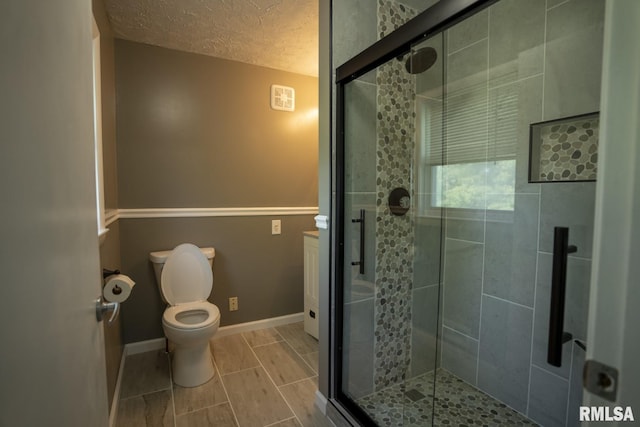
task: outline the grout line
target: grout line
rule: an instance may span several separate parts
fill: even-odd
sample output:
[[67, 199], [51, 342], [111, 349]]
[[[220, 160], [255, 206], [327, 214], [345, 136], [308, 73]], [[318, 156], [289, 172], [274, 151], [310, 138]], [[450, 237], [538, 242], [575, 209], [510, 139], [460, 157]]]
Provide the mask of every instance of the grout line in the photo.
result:
[[[311, 371], [315, 373], [314, 377], [315, 376], [319, 375], [318, 374], [314, 368], [306, 361], [302, 354], [297, 351], [292, 345], [285, 340], [285, 341], [298, 356], [303, 362], [307, 366], [311, 369]], [[309, 354], [314, 352], [309, 352], [311, 353], [306, 353], [304, 354]], [[320, 352], [318, 351], [317, 351], [318, 353]]]
[[[248, 343], [245, 337], [241, 335], [242, 338], [250, 349], [254, 356], [258, 361], [261, 367], [277, 391], [283, 400], [290, 410], [293, 415], [298, 421], [301, 425], [302, 423], [298, 418], [295, 412], [289, 403], [286, 399], [273, 379], [260, 360], [257, 355]], [[283, 420], [278, 420], [277, 422], [285, 421]], [[292, 417], [286, 418], [291, 419]], [[285, 340], [286, 343], [286, 337]]]
[[183, 412], [184, 413], [179, 414], [179, 416], [190, 414], [201, 411], [206, 409], [213, 408], [227, 404], [231, 407], [230, 402], [226, 401], [224, 402], [220, 402], [212, 405], [208, 405], [201, 408], [196, 409]]
[[255, 366], [253, 366], [249, 367], [234, 371], [229, 372], [225, 372], [223, 375], [221, 372], [221, 375], [225, 376], [229, 375], [243, 372], [261, 367], [257, 365]]
[[451, 56], [464, 50], [474, 46], [481, 43], [481, 42], [486, 41], [488, 42], [488, 36], [481, 39], [480, 39], [454, 51], [450, 52], [447, 53], [447, 56]]
[[481, 295], [491, 298], [505, 302], [511, 304], [530, 310], [533, 310], [533, 307], [518, 303], [502, 298], [490, 294], [484, 293]]
[[[449, 237], [445, 236], [445, 239], [447, 239], [460, 242], [475, 244], [479, 245], [483, 245], [485, 243], [483, 242], [482, 242], [467, 240]], [[447, 218], [450, 220], [456, 220], [456, 218]], [[479, 222], [482, 220], [475, 220]]]
[[[253, 346], [249, 345], [252, 349], [264, 347], [271, 345], [272, 345], [286, 341], [283, 339], [281, 340], [272, 342], [258, 345]], [[246, 338], [245, 339], [246, 341]], [[248, 344], [248, 341], [247, 342]]]
[[527, 80], [532, 79], [543, 76], [545, 74], [542, 72], [536, 74], [524, 77], [505, 83], [500, 84], [498, 85], [492, 86], [488, 89], [491, 91], [492, 90], [503, 88], [510, 85], [523, 82]]
[[479, 343], [479, 338], [475, 338], [465, 334], [449, 326], [443, 324], [442, 327], [450, 330], [457, 334], [461, 335], [478, 343]]
[[574, 340], [570, 341], [571, 345], [571, 360], [569, 372], [567, 391], [567, 404], [565, 408], [565, 425], [570, 425], [568, 424], [569, 416], [569, 411], [571, 392], [571, 386], [573, 370], [574, 356], [575, 349], [576, 345], [573, 345], [573, 341]]
[[300, 383], [305, 381], [312, 380], [316, 375], [310, 377], [304, 378], [287, 383], [280, 386], [277, 387], [279, 388], [289, 386], [291, 385]]
[[297, 420], [297, 418], [296, 416], [292, 416], [294, 417], [287, 418], [283, 420], [277, 421], [273, 423], [264, 426], [264, 427], [268, 427], [275, 426], [285, 421], [292, 420]]
[[552, 10], [569, 2], [571, 0], [566, 0], [562, 2], [551, 7], [547, 9], [546, 8], [546, 12], [548, 12]]
[[[487, 195], [485, 191], [485, 207], [483, 213], [484, 214], [483, 227], [482, 258], [481, 283], [480, 302], [479, 318], [477, 334], [478, 338], [478, 349], [476, 359], [476, 365], [475, 386], [477, 387], [479, 382], [480, 362], [480, 351], [481, 349], [480, 342], [482, 326], [483, 308], [484, 282], [486, 255], [487, 212]], [[486, 116], [485, 120], [486, 124], [486, 135], [487, 145], [485, 153], [485, 164], [489, 162], [489, 113], [490, 109], [489, 82], [490, 52], [490, 46], [489, 37], [487, 36], [487, 44], [486, 53], [487, 59], [486, 82]], [[487, 15], [487, 35], [491, 34], [490, 33], [491, 10], [489, 8]], [[487, 189], [488, 177], [488, 171], [485, 169], [484, 184]]]
[[174, 427], [178, 426], [177, 425], [177, 418], [175, 404], [174, 390], [174, 386], [172, 376], [172, 363], [171, 359], [170, 354], [169, 352], [165, 352], [165, 355], [168, 361], [169, 367], [168, 366], [169, 371], [170, 389], [172, 407], [173, 415], [173, 421]]
[[[533, 356], [535, 341], [535, 328], [536, 306], [538, 280], [538, 276], [540, 256], [540, 252], [536, 249], [536, 264], [534, 276], [533, 310], [532, 319], [531, 334], [530, 357], [530, 364], [527, 397], [526, 415], [529, 415], [531, 391], [531, 385], [533, 361]], [[541, 196], [542, 188], [538, 196], [538, 206], [537, 229], [536, 246], [539, 250], [540, 239], [540, 227], [541, 205]]]
[[544, 368], [534, 363], [532, 363], [532, 366], [548, 374], [566, 382], [568, 382], [568, 379], [563, 377]]
[[[160, 389], [156, 389], [144, 392], [144, 393], [133, 395], [118, 399], [121, 401], [127, 400], [144, 396], [150, 394], [156, 393], [169, 390], [172, 386], [169, 387]], [[170, 373], [170, 377], [171, 379], [171, 375]]]
[[[214, 366], [220, 378], [220, 382], [222, 386], [224, 392], [227, 398], [227, 401], [231, 410], [237, 425], [240, 426], [240, 424], [236, 414], [236, 412], [230, 399], [226, 386], [224, 382], [222, 373], [218, 367], [212, 352], [211, 351], [211, 355]], [[210, 351], [211, 349], [212, 344], [210, 339]]]
[[[572, 255], [568, 255], [568, 258], [571, 258], [577, 260], [590, 262], [594, 260], [591, 258], [581, 257]], [[538, 252], [539, 252], [546, 255], [553, 255], [553, 253], [539, 250]]]
[[[536, 299], [537, 299], [538, 275], [540, 258], [540, 241], [541, 227], [540, 222], [541, 218], [542, 186], [538, 194], [538, 201], [537, 236], [536, 245], [537, 249], [536, 254], [536, 265], [534, 277], [533, 313], [531, 332], [530, 360], [529, 379], [527, 397], [526, 415], [529, 415], [531, 395], [531, 382], [534, 363], [533, 362], [533, 356], [535, 341], [534, 339], [535, 335]], [[542, 83], [541, 106], [541, 113], [540, 120], [544, 120], [544, 103], [546, 64], [547, 27], [547, 9], [548, 0], [545, 0], [545, 15], [543, 41], [543, 58]]]

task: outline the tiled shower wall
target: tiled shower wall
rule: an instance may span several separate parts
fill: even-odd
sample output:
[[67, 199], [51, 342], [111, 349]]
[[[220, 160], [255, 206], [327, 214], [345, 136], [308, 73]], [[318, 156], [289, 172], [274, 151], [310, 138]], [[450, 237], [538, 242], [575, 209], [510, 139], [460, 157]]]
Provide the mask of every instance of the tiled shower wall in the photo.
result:
[[[515, 193], [482, 194], [488, 207], [496, 200], [514, 199], [514, 211], [448, 209], [446, 213], [443, 294], [441, 366], [545, 426], [578, 425], [578, 407], [582, 396], [580, 380], [584, 351], [572, 343], [564, 344], [562, 369], [546, 364], [546, 355], [554, 226], [570, 227], [570, 240], [579, 250], [569, 258], [565, 329], [581, 340], [586, 339], [586, 328], [595, 188], [595, 183], [560, 183], [528, 184], [527, 179], [529, 139], [529, 124], [599, 110], [600, 77], [604, 4], [601, 0], [572, 0], [563, 2], [548, 0], [503, 0], [449, 30], [447, 37], [447, 92], [445, 103], [448, 113], [446, 134], [486, 143], [486, 157], [477, 160], [487, 162], [486, 175], [477, 178], [489, 182], [497, 171], [492, 161], [508, 159], [516, 160]], [[461, 134], [452, 132], [470, 121], [474, 122]], [[499, 158], [495, 146], [505, 141]]]

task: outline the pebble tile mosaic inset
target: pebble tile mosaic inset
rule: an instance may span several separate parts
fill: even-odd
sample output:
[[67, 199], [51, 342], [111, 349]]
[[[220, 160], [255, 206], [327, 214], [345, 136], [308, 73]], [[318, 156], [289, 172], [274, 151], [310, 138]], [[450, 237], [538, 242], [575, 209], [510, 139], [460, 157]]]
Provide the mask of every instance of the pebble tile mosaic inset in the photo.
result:
[[[376, 162], [376, 276], [374, 348], [374, 386], [376, 390], [398, 383], [404, 379], [409, 366], [411, 329], [411, 295], [413, 271], [413, 222], [410, 215], [396, 216], [391, 214], [387, 201], [390, 192], [397, 187], [402, 187], [411, 192], [411, 166], [413, 162], [415, 107], [415, 78], [406, 72], [403, 62], [393, 59], [377, 69], [377, 122], [376, 129], [377, 139]], [[378, 0], [378, 34], [383, 37], [416, 15], [413, 10], [394, 1]]]
[[[435, 396], [434, 400], [434, 371], [384, 389], [358, 400], [361, 407], [381, 426], [400, 427], [449, 426], [537, 426], [534, 422], [443, 369], [438, 369], [436, 375]], [[435, 402], [435, 411], [432, 403]]]
[[595, 180], [597, 175], [598, 141], [599, 118], [595, 116], [588, 118], [560, 123], [551, 123], [540, 127], [539, 164], [539, 173], [532, 178], [541, 181], [572, 181]]

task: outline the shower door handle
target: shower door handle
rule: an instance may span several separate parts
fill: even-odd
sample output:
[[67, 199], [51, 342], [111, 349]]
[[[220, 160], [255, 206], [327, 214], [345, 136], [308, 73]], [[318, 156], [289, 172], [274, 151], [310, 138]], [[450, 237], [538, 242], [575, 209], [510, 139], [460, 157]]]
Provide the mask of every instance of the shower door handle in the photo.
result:
[[577, 246], [568, 244], [569, 236], [569, 228], [565, 227], [554, 227], [554, 243], [550, 311], [547, 362], [553, 366], [560, 367], [562, 363], [562, 350], [563, 344], [571, 340], [573, 335], [563, 331], [566, 288], [566, 279], [568, 254], [577, 252]]
[[365, 254], [365, 210], [361, 208], [360, 213], [360, 218], [352, 219], [352, 223], [360, 223], [360, 242], [359, 261], [355, 261], [351, 262], [351, 266], [359, 265], [359, 274], [364, 274], [365, 260], [364, 262]]

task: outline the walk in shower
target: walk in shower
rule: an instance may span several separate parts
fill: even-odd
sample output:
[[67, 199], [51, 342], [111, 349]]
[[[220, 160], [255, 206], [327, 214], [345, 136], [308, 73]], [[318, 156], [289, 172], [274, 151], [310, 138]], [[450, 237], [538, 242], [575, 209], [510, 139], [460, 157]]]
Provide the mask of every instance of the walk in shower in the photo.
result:
[[582, 398], [581, 371], [584, 363], [593, 230], [604, 9], [603, 0], [406, 1], [379, 0], [375, 2], [377, 42], [336, 68], [336, 170], [335, 378], [337, 399], [363, 424], [385, 426], [480, 425], [579, 426], [578, 411]]

